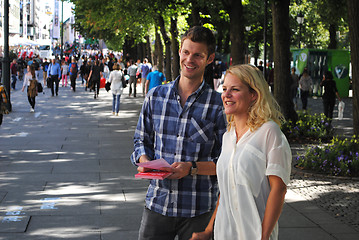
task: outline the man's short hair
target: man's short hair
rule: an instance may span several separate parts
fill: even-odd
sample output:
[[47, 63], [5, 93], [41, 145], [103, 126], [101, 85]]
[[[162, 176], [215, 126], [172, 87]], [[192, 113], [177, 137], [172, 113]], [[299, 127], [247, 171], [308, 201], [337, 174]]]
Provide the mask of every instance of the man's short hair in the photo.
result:
[[194, 42], [203, 43], [207, 44], [208, 56], [209, 56], [214, 53], [215, 53], [216, 41], [213, 32], [209, 29], [202, 26], [194, 26], [186, 31], [181, 40], [181, 45], [183, 45], [184, 40], [188, 39]]

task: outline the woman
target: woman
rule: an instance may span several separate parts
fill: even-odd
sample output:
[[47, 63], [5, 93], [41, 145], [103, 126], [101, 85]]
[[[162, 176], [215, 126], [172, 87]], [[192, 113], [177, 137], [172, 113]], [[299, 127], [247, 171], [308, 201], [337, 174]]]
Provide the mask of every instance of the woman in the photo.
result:
[[120, 105], [120, 98], [123, 90], [122, 81], [123, 74], [118, 63], [115, 63], [113, 66], [113, 71], [111, 72], [109, 77], [107, 81], [111, 83], [111, 89], [113, 96], [112, 114], [115, 115], [115, 114], [118, 116]]
[[313, 83], [313, 82], [310, 76], [309, 76], [307, 68], [306, 67], [303, 71], [303, 73], [299, 81], [300, 92], [301, 96], [302, 105], [302, 109], [305, 110], [307, 109], [307, 105], [308, 97], [312, 89]]
[[91, 83], [88, 84], [92, 86], [89, 86], [89, 88], [94, 90], [94, 98], [95, 100], [98, 96], [100, 87], [100, 81], [102, 70], [102, 68], [98, 59], [96, 59], [94, 65], [92, 65], [89, 76], [89, 78], [88, 78]]
[[[68, 79], [68, 74], [69, 66], [68, 66], [66, 61], [62, 60], [61, 70], [62, 74], [62, 87], [65, 87], [63, 86], [67, 87]], [[64, 81], [65, 79], [65, 83], [64, 85]]]
[[337, 96], [339, 101], [341, 101], [336, 84], [336, 83], [333, 79], [333, 74], [329, 71], [328, 71], [323, 75], [323, 79], [319, 86], [324, 87], [324, 93], [322, 97], [324, 109], [324, 115], [331, 119], [333, 118], [333, 112], [335, 104], [336, 98]]
[[214, 231], [215, 240], [232, 239], [251, 240], [255, 239], [268, 240], [278, 239], [278, 227], [277, 222], [279, 218], [283, 204], [286, 191], [286, 186], [289, 182], [291, 163], [291, 152], [288, 142], [278, 126], [283, 119], [278, 105], [270, 93], [268, 85], [265, 80], [261, 71], [252, 65], [238, 65], [230, 67], [225, 76], [223, 87], [222, 99], [228, 123], [227, 131], [223, 137], [222, 151], [217, 163], [217, 172], [220, 194], [215, 211], [209, 224], [204, 232], [193, 234], [192, 240], [209, 239]]
[[37, 95], [37, 83], [35, 69], [33, 65], [29, 65], [31, 66], [27, 66], [27, 72], [25, 75], [22, 90], [23, 93], [26, 86], [27, 88], [27, 92], [28, 100], [30, 104], [31, 108], [30, 107], [30, 112], [34, 112], [35, 106], [35, 98]]

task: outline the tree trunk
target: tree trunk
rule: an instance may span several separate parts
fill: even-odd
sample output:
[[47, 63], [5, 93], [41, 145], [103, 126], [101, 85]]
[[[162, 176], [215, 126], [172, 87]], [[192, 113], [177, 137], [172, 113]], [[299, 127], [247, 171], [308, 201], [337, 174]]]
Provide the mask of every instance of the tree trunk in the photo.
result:
[[243, 10], [243, 6], [241, 1], [235, 0], [231, 0], [229, 1], [229, 5], [230, 29], [231, 52], [232, 64], [243, 64], [245, 60], [245, 53], [244, 26], [243, 21], [244, 23]]
[[160, 34], [159, 35], [158, 31], [156, 27], [156, 42], [155, 40], [156, 63], [160, 72], [163, 72], [163, 47]]
[[165, 73], [166, 79], [172, 79], [171, 66], [171, 40], [168, 35], [165, 27], [165, 23], [163, 17], [160, 15], [158, 15], [158, 20], [160, 29], [165, 45], [165, 61], [164, 59], [165, 65]]
[[[145, 56], [149, 61], [150, 62], [152, 63], [153, 62], [153, 58], [152, 54], [151, 45], [150, 35], [146, 35], [146, 51]], [[143, 60], [142, 58], [141, 60]]]
[[328, 46], [328, 49], [336, 49], [337, 47], [337, 41], [336, 37], [337, 27], [335, 24], [330, 24], [329, 28], [329, 32], [330, 36], [329, 35], [330, 41], [330, 42]]
[[[172, 45], [172, 55], [173, 57], [172, 66], [174, 80], [180, 73], [180, 66], [179, 51], [178, 32], [177, 23], [177, 19], [176, 17], [172, 17], [171, 20], [171, 27]], [[173, 80], [171, 79], [167, 79], [167, 81]]]
[[359, 134], [359, 95], [358, 97], [359, 89], [359, 1], [355, 0], [347, 0], [348, 15], [349, 23], [349, 33], [351, 52], [352, 76], [353, 101], [353, 123], [354, 133], [357, 137]]
[[274, 0], [272, 3], [272, 10], [273, 32], [274, 61], [275, 65], [274, 70], [274, 95], [281, 108], [282, 113], [286, 119], [290, 119], [295, 122], [297, 119], [297, 115], [294, 109], [294, 105], [289, 93], [290, 93], [291, 78], [290, 71], [290, 43], [289, 10], [289, 6], [290, 0]]

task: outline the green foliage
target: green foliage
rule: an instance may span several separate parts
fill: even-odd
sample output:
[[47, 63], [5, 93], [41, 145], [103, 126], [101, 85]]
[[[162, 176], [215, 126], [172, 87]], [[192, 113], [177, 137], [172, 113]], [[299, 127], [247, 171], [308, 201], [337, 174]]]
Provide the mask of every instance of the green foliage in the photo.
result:
[[307, 149], [303, 156], [297, 156], [298, 167], [305, 169], [327, 174], [338, 176], [359, 177], [359, 142], [357, 137], [353, 136], [351, 139], [347, 139], [341, 140], [337, 138], [333, 138], [329, 145], [315, 146]]
[[286, 121], [281, 127], [284, 134], [285, 134], [289, 141], [303, 141], [307, 142], [320, 141], [324, 142], [330, 140], [334, 134], [333, 129], [330, 125], [330, 119], [326, 117], [323, 113], [319, 114], [311, 114], [307, 112], [303, 111], [298, 111], [298, 120], [294, 123], [290, 120]]

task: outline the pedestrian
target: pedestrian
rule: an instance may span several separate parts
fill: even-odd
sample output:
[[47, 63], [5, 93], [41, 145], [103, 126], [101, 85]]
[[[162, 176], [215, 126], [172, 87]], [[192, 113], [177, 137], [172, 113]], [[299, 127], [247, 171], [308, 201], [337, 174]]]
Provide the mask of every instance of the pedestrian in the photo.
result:
[[229, 239], [264, 240], [278, 240], [278, 221], [283, 205], [287, 185], [290, 179], [291, 163], [291, 150], [286, 138], [280, 129], [280, 124], [284, 120], [279, 106], [271, 93], [261, 71], [252, 65], [236, 65], [229, 68], [225, 76], [223, 87], [222, 99], [228, 124], [227, 131], [223, 137], [222, 151], [217, 163], [217, 174], [220, 194], [215, 211], [205, 231], [200, 233], [194, 233], [191, 240], [199, 240], [210, 239], [213, 233], [215, 240]]
[[313, 83], [312, 78], [309, 76], [307, 67], [303, 71], [303, 73], [299, 81], [300, 92], [301, 96], [302, 105], [302, 109], [305, 110], [307, 109], [307, 104], [309, 95], [312, 89]]
[[297, 109], [297, 97], [299, 82], [299, 78], [297, 74], [296, 73], [296, 69], [297, 68], [293, 67], [291, 69], [291, 80], [290, 93], [291, 99], [292, 99], [295, 106], [295, 109]]
[[[55, 91], [56, 92], [56, 96], [58, 96], [58, 92], [59, 84], [61, 76], [61, 69], [60, 64], [55, 60], [57, 59], [53, 58], [51, 64], [49, 65], [47, 74], [50, 78], [50, 84], [52, 96], [54, 96]], [[55, 90], [54, 92], [54, 83], [56, 87]]]
[[97, 59], [94, 64], [95, 65], [92, 65], [89, 76], [89, 88], [93, 90], [94, 90], [94, 99], [98, 98], [100, 86], [100, 81], [102, 70], [103, 72], [102, 67], [99, 60]]
[[91, 92], [91, 89], [89, 85], [90, 83], [89, 75], [92, 67], [92, 62], [90, 57], [84, 66], [85, 65], [83, 70], [84, 74], [85, 84], [85, 91], [87, 91], [87, 87], [88, 89], [89, 87]]
[[336, 86], [336, 82], [333, 79], [333, 74], [329, 71], [327, 71], [323, 76], [323, 78], [320, 84], [321, 87], [324, 87], [324, 93], [322, 97], [324, 110], [324, 113], [326, 117], [330, 118], [330, 122], [332, 120], [333, 116], [333, 112], [336, 100], [336, 96], [338, 99], [340, 103], [341, 99]]
[[37, 95], [37, 82], [35, 69], [33, 65], [28, 65], [27, 68], [27, 72], [25, 75], [22, 90], [23, 93], [26, 86], [27, 88], [27, 92], [28, 102], [30, 103], [31, 109], [30, 107], [30, 112], [34, 112], [35, 110], [35, 99]]
[[154, 70], [147, 75], [146, 88], [146, 94], [153, 88], [154, 88], [161, 85], [166, 82], [166, 79], [163, 73], [159, 71], [157, 66], [155, 64], [152, 69]]
[[113, 97], [112, 112], [113, 115], [118, 115], [120, 107], [120, 99], [123, 89], [122, 82], [123, 74], [124, 74], [120, 69], [120, 67], [118, 63], [115, 63], [113, 66], [113, 70], [110, 74], [109, 79], [108, 77], [107, 82], [111, 83], [111, 89]]
[[144, 97], [146, 93], [145, 89], [145, 86], [147, 78], [147, 76], [151, 71], [151, 66], [148, 62], [148, 59], [146, 58], [144, 58], [143, 63], [141, 66], [141, 76], [142, 82], [141, 80], [142, 90], [143, 95]]
[[11, 78], [12, 78], [11, 87], [14, 91], [15, 89], [17, 78], [17, 64], [16, 59], [13, 59], [13, 60], [10, 66]]
[[41, 67], [43, 71], [43, 81], [45, 87], [47, 84], [47, 72], [49, 64], [49, 62], [47, 62], [47, 58], [44, 58], [44, 60], [41, 66]]
[[133, 96], [136, 97], [136, 88], [137, 82], [136, 75], [138, 68], [136, 64], [135, 64], [133, 60], [130, 60], [130, 65], [127, 71], [127, 72], [129, 76], [129, 96], [131, 96], [132, 92], [132, 86], [133, 88]]
[[103, 73], [103, 77], [106, 79], [108, 79], [110, 72], [108, 65], [105, 58], [103, 58], [102, 61]]
[[[62, 87], [65, 87], [63, 86], [67, 87], [68, 79], [68, 74], [69, 66], [67, 65], [67, 61], [62, 60], [61, 66], [62, 78]], [[65, 79], [65, 83], [64, 85], [64, 81]]]
[[76, 59], [73, 57], [69, 66], [69, 71], [70, 77], [71, 87], [74, 93], [76, 90], [76, 80], [78, 76], [78, 66], [76, 62]]
[[[134, 151], [130, 158], [133, 164], [141, 163], [161, 158], [171, 164], [171, 168], [166, 169], [174, 174], [163, 180], [151, 180], [145, 200], [145, 208], [143, 212], [139, 233], [139, 239], [174, 239], [177, 235], [180, 240], [189, 239], [194, 231], [203, 231], [211, 216], [217, 200], [218, 190], [215, 168], [222, 144], [222, 136], [226, 129], [225, 120], [220, 94], [209, 87], [204, 81], [203, 77], [206, 65], [213, 61], [215, 54], [215, 39], [211, 30], [203, 27], [195, 26], [186, 32], [181, 41], [180, 56], [181, 74], [176, 80], [164, 85], [159, 86], [151, 91], [146, 95], [134, 136]], [[139, 167], [138, 171], [143, 172], [149, 169]]]

